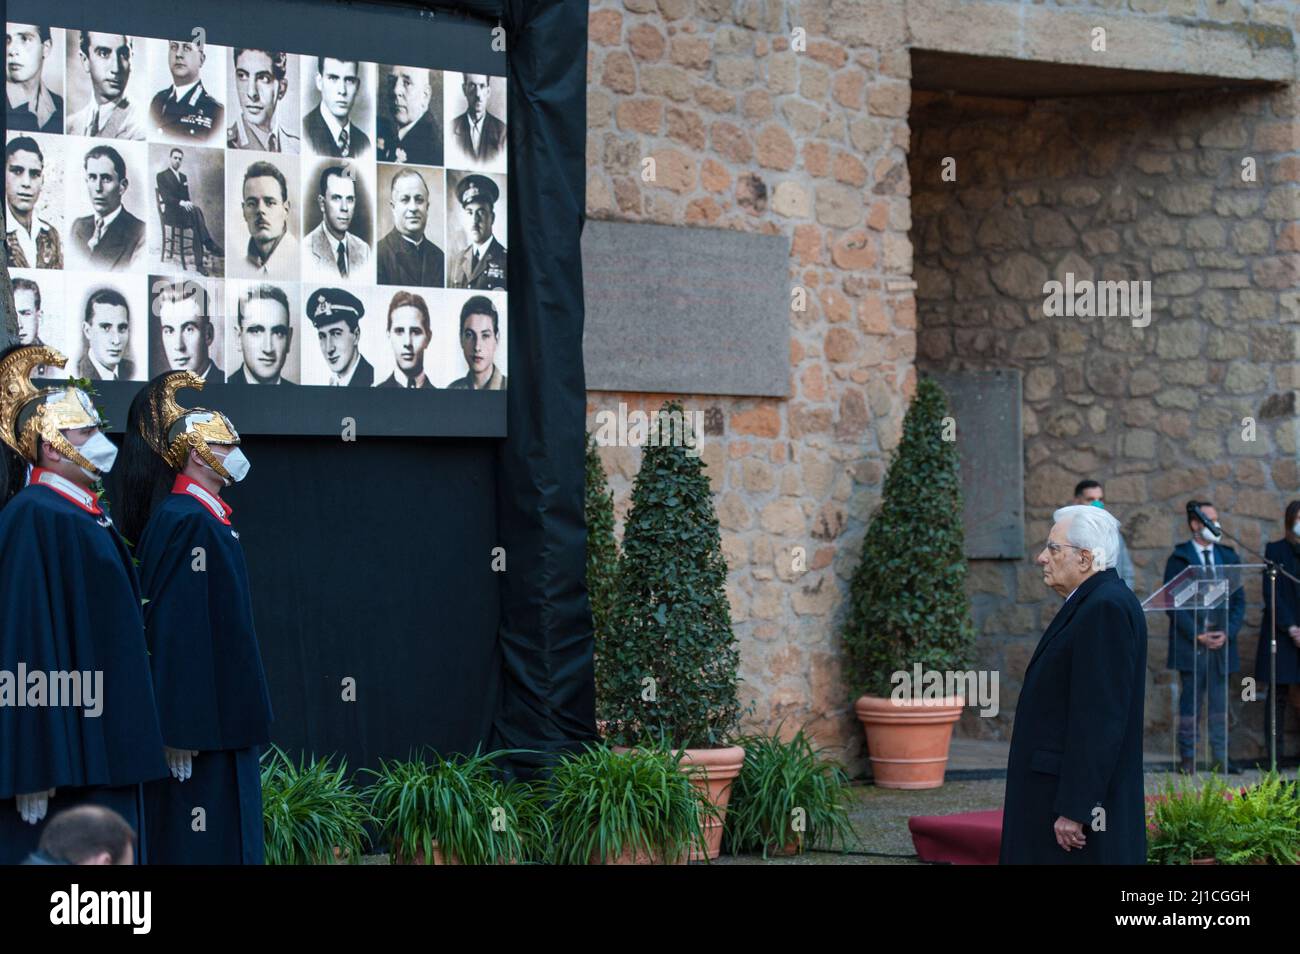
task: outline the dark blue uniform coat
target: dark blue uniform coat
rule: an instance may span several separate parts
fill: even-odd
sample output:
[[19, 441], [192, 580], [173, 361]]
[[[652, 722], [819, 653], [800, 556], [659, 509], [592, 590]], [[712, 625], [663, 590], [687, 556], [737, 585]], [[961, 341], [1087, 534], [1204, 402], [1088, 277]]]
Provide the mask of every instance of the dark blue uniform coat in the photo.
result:
[[[1089, 576], [1065, 602], [1044, 634], [1026, 670], [1017, 706], [1008, 763], [1000, 859], [1001, 864], [1144, 864], [1146, 852], [1142, 755], [1147, 629], [1139, 601], [1112, 568]], [[1083, 824], [1086, 847], [1065, 852], [1055, 841], [1053, 826], [1059, 815]], [[1095, 820], [1104, 820], [1104, 830], [1093, 830]]]
[[[48, 487], [33, 483], [19, 492], [0, 512], [0, 669], [16, 675], [20, 661], [28, 671], [102, 672], [102, 712], [92, 718], [82, 706], [0, 706], [0, 864], [18, 864], [35, 849], [44, 826], [55, 813], [83, 803], [104, 804], [119, 812], [139, 832], [139, 784], [167, 774], [146, 653], [139, 584], [128, 549], [106, 517], [94, 515]], [[45, 820], [32, 827], [16, 811], [15, 796], [55, 788]], [[147, 840], [137, 844], [137, 859], [147, 860]]]
[[[224, 512], [220, 517], [189, 493], [172, 492], [152, 514], [138, 544], [142, 585], [146, 597], [145, 622], [158, 709], [167, 746], [198, 751], [190, 778], [182, 783], [170, 777], [145, 787], [152, 864], [259, 864], [264, 854], [258, 747], [268, 743], [271, 707], [254, 626], [247, 570], [241, 545]], [[202, 807], [202, 825], [193, 812]]]

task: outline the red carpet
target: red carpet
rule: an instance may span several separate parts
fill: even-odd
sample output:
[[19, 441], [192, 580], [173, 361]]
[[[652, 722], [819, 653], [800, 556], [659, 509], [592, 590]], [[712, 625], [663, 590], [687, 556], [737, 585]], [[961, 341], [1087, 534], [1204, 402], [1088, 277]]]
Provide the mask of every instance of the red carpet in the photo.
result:
[[913, 816], [907, 821], [918, 856], [922, 861], [972, 865], [994, 865], [998, 863], [1002, 822], [1002, 809], [941, 816]]

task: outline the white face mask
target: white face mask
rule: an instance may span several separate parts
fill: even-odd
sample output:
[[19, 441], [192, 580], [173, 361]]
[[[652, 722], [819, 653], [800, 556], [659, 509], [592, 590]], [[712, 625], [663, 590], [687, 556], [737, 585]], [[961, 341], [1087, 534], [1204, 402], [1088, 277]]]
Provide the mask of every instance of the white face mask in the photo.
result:
[[1291, 530], [1292, 534], [1297, 537], [1300, 537], [1300, 522], [1296, 522], [1298, 523], [1293, 524]]
[[1203, 540], [1208, 543], [1214, 543], [1218, 541], [1219, 537], [1214, 534], [1208, 527], [1203, 526], [1200, 532], [1200, 535]]
[[236, 482], [243, 481], [251, 467], [250, 462], [237, 446], [227, 456], [222, 464], [230, 474], [232, 479]]
[[76, 450], [100, 472], [96, 474], [84, 467], [79, 468], [89, 477], [97, 480], [100, 476], [109, 472], [113, 466], [118, 453], [118, 448], [101, 432], [97, 432]]

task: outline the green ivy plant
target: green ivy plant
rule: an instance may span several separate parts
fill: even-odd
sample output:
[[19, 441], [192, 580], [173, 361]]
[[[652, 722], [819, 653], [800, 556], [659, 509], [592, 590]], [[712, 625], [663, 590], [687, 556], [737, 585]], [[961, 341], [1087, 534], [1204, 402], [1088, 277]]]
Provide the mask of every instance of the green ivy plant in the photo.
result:
[[[606, 738], [624, 746], [659, 740], [673, 747], [714, 747], [724, 744], [742, 715], [738, 700], [738, 652], [725, 591], [727, 568], [721, 551], [720, 530], [702, 460], [688, 440], [674, 446], [664, 439], [646, 444], [633, 489], [608, 629], [610, 638], [602, 644], [603, 712], [609, 724]], [[679, 402], [666, 402], [657, 417], [661, 436], [672, 432], [667, 421], [679, 421], [683, 436], [691, 425]]]
[[617, 752], [602, 744], [577, 753], [567, 753], [555, 766], [546, 789], [553, 823], [551, 860], [557, 864], [603, 864], [618, 860], [625, 850], [639, 859], [671, 864], [682, 861], [692, 849], [705, 851], [704, 828], [706, 819], [717, 817], [716, 811], [679, 765], [685, 753], [653, 745]]
[[261, 763], [265, 856], [266, 864], [288, 865], [329, 864], [339, 860], [356, 864], [370, 840], [365, 826], [372, 820], [362, 795], [352, 785], [344, 759], [334, 768], [332, 758], [307, 760], [305, 754], [296, 766], [281, 749], [273, 745], [263, 753]]
[[799, 852], [814, 847], [833, 847], [837, 841], [843, 851], [858, 840], [847, 815], [850, 801], [849, 775], [841, 765], [825, 758], [801, 728], [788, 742], [780, 739], [780, 725], [772, 735], [759, 734], [738, 736], [736, 743], [745, 749], [745, 760], [740, 774], [733, 784], [730, 805], [725, 818], [724, 849], [733, 854], [761, 851], [764, 858], [793, 844]]
[[374, 816], [390, 844], [393, 863], [412, 863], [420, 857], [431, 864], [435, 846], [448, 863], [471, 864], [518, 863], [539, 860], [549, 838], [549, 823], [537, 789], [518, 781], [501, 781], [494, 764], [503, 752], [444, 757], [432, 752], [429, 759], [381, 761], [379, 770], [367, 770], [377, 779], [367, 791]]
[[609, 620], [616, 587], [619, 556], [614, 530], [614, 515], [613, 496], [593, 437], [588, 433], [586, 450], [585, 503], [587, 560], [586, 579], [593, 619], [595, 659], [594, 663], [597, 718], [603, 720], [609, 718], [603, 707], [604, 700], [610, 697], [610, 688], [616, 677], [609, 670], [610, 645]]
[[843, 638], [847, 677], [857, 692], [884, 697], [891, 695], [891, 675], [920, 663], [925, 670], [966, 670], [975, 638], [965, 586], [966, 570], [959, 463], [956, 442], [946, 435], [947, 399], [937, 382], [923, 377], [904, 419], [902, 438], [894, 452], [885, 480], [882, 500], [867, 529], [860, 562], [851, 579], [849, 608]]

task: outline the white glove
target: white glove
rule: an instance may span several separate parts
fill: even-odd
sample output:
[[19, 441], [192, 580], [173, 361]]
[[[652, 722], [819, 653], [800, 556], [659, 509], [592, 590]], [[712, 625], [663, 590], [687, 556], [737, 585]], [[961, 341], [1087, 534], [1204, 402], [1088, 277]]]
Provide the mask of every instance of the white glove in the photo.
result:
[[16, 796], [17, 809], [23, 821], [35, 826], [46, 816], [48, 809], [48, 800], [55, 794], [55, 788], [44, 791], [26, 794], [20, 794]]
[[192, 758], [200, 753], [196, 750], [177, 749], [165, 746], [165, 758], [172, 776], [182, 782], [191, 777], [192, 773]]

